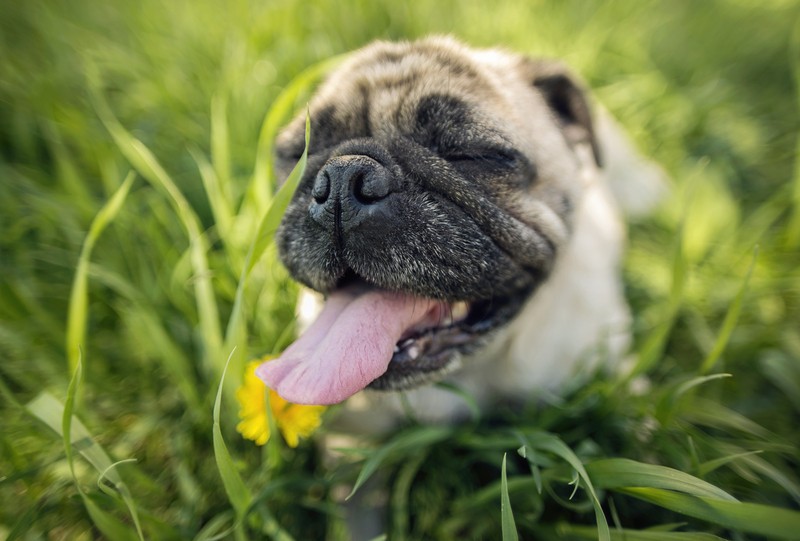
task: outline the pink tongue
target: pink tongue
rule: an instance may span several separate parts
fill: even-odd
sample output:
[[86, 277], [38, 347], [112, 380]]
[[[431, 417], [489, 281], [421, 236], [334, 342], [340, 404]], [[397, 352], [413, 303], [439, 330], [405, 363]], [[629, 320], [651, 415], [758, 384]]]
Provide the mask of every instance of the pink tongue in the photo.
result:
[[407, 330], [438, 317], [441, 302], [405, 294], [374, 290], [358, 291], [351, 290], [334, 292], [328, 299], [322, 312], [310, 328], [277, 359], [266, 362], [257, 369], [256, 374], [272, 389], [289, 402], [301, 404], [324, 405], [338, 403], [358, 392], [386, 371], [396, 344]]

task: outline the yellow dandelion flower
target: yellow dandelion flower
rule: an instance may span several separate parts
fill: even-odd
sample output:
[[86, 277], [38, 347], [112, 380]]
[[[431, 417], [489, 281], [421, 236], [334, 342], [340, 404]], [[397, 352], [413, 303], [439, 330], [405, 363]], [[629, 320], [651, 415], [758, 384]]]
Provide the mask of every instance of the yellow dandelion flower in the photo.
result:
[[269, 440], [270, 430], [266, 407], [267, 397], [269, 397], [269, 406], [275, 422], [287, 444], [292, 448], [297, 447], [300, 438], [307, 438], [321, 425], [321, 413], [325, 410], [325, 406], [311, 406], [289, 403], [264, 384], [255, 374], [256, 368], [270, 357], [249, 362], [246, 368], [243, 384], [235, 394], [240, 406], [239, 415], [241, 420], [235, 429], [245, 438], [253, 441], [258, 445], [264, 445]]

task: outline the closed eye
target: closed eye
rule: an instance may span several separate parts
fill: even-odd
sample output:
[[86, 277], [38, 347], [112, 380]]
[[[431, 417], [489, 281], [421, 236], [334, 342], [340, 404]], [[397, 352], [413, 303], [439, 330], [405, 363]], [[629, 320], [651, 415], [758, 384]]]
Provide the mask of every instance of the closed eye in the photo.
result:
[[517, 166], [518, 161], [518, 157], [516, 153], [510, 151], [498, 149], [481, 149], [479, 150], [462, 150], [444, 153], [443, 158], [449, 162], [454, 164], [473, 163], [477, 165], [484, 165], [503, 168], [512, 169]]

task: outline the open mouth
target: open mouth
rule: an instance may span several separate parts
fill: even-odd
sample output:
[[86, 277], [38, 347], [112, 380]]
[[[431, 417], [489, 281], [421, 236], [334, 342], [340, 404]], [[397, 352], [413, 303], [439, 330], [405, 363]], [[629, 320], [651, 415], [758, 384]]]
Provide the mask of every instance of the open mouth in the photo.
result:
[[391, 360], [385, 373], [369, 384], [371, 389], [396, 390], [406, 389], [442, 376], [457, 368], [460, 363], [460, 354], [469, 353], [484, 343], [491, 332], [506, 323], [519, 309], [522, 304], [519, 299], [524, 299], [527, 295], [522, 294], [515, 297], [502, 297], [470, 302], [463, 301], [439, 303], [425, 322], [407, 331], [395, 345]]
[[405, 333], [395, 347], [391, 361], [395, 363], [405, 363], [412, 362], [423, 356], [431, 357], [468, 342], [471, 334], [466, 323], [469, 311], [469, 304], [463, 301], [450, 304], [443, 303], [438, 306], [438, 314], [434, 314], [435, 324], [430, 326], [421, 326], [417, 329], [411, 329]]
[[434, 380], [458, 367], [461, 353], [469, 352], [479, 345], [490, 332], [513, 317], [527, 297], [526, 292], [485, 300], [452, 302], [427, 298], [409, 293], [387, 291], [358, 280], [346, 284], [330, 293], [318, 318], [278, 359], [264, 363], [256, 372], [267, 385], [290, 402], [305, 404], [332, 404], [340, 402], [364, 388], [383, 389], [405, 389]]
[[442, 302], [434, 305], [426, 319], [405, 332], [395, 344], [386, 372], [368, 385], [373, 389], [406, 389], [429, 379], [434, 375], [443, 375], [458, 366], [459, 354], [474, 345], [478, 337], [469, 324], [471, 303], [461, 301], [453, 303]]

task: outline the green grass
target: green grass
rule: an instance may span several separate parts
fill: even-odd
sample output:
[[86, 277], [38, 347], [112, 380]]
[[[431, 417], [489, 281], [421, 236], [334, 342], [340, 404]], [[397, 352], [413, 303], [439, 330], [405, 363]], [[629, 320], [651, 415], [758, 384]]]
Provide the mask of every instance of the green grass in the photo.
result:
[[[375, 474], [388, 481], [389, 539], [792, 539], [800, 529], [800, 193], [798, 125], [800, 10], [794, 1], [696, 1], [374, 2], [359, 0], [308, 2], [76, 2], [5, 2], [0, 19], [0, 511], [0, 539], [347, 539], [340, 511], [342, 493]], [[651, 216], [631, 224], [625, 278], [640, 362], [623, 377], [586, 376], [562, 397], [518, 411], [499, 409], [458, 428], [408, 427], [350, 453], [335, 467], [323, 463], [314, 445], [257, 447], [237, 435], [234, 393], [247, 359], [281, 349], [293, 329], [294, 287], [268, 241], [274, 222], [270, 148], [274, 133], [290, 114], [300, 113], [324, 62], [376, 38], [409, 38], [449, 32], [475, 45], [500, 45], [527, 53], [561, 57], [586, 79], [597, 97], [631, 132], [642, 152], [661, 164], [673, 180], [672, 196]]]

